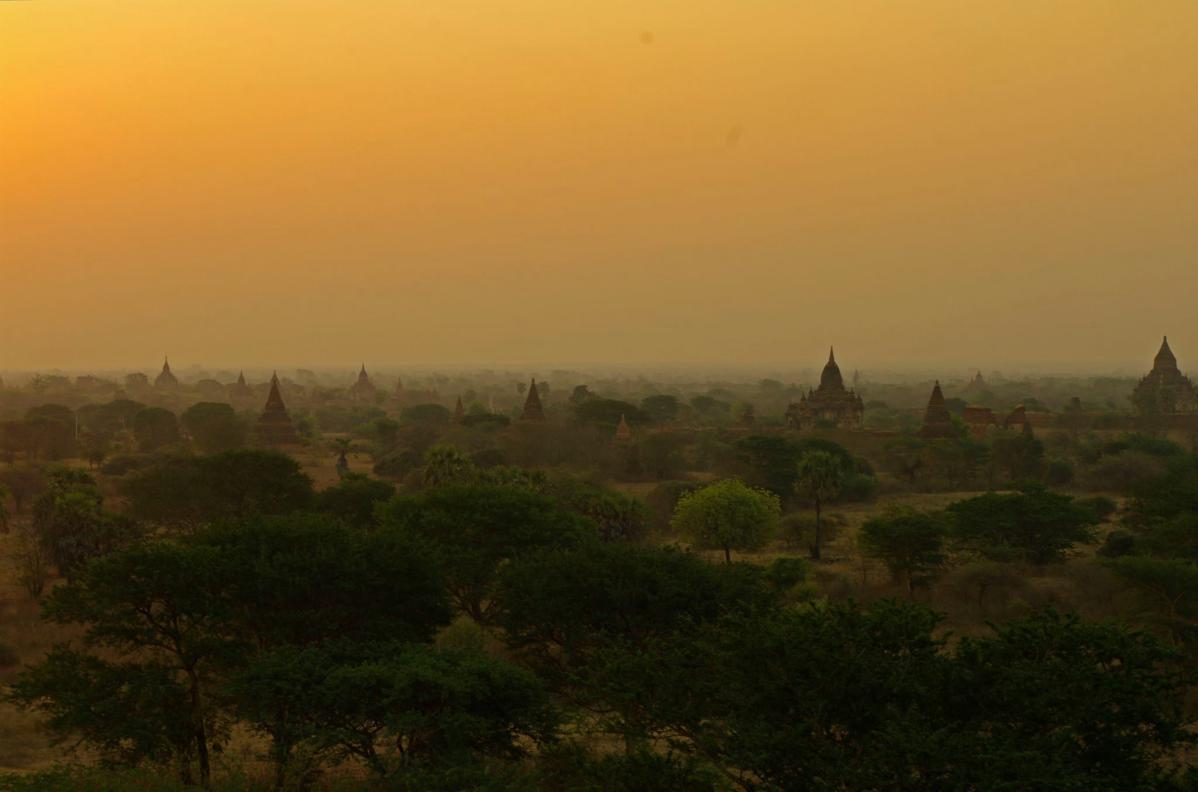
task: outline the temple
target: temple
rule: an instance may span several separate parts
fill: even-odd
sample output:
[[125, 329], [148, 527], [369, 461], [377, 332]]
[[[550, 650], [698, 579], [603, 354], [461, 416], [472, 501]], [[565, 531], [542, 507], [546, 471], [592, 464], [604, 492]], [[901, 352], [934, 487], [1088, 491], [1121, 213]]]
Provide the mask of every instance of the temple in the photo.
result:
[[464, 405], [461, 396], [458, 396], [456, 402], [453, 414], [453, 423], [458, 424], [462, 424], [465, 414]]
[[161, 372], [155, 380], [155, 387], [164, 388], [173, 388], [178, 386], [178, 380], [172, 372], [169, 363], [169, 359], [164, 359], [164, 364]]
[[822, 371], [818, 388], [803, 395], [798, 403], [792, 403], [786, 413], [787, 424], [797, 429], [828, 428], [862, 429], [864, 407], [863, 400], [854, 391], [845, 388], [842, 375], [834, 357], [834, 351], [830, 349], [828, 361]]
[[297, 445], [301, 443], [300, 437], [296, 431], [281, 396], [277, 373], [272, 376], [270, 392], [262, 414], [258, 419], [257, 430], [257, 438], [263, 446], [278, 446]]
[[632, 441], [632, 432], [624, 414], [622, 414], [614, 436], [614, 442], [619, 445], [626, 444]]
[[253, 394], [245, 378], [243, 370], [241, 371], [236, 382], [230, 388], [230, 394], [233, 399], [245, 399]]
[[959, 433], [946, 404], [939, 381], [936, 380], [926, 409], [922, 427], [917, 434], [923, 439], [949, 438], [956, 438]]
[[350, 396], [355, 400], [370, 400], [374, 398], [376, 390], [368, 375], [364, 364], [363, 363], [357, 380], [349, 389]]
[[535, 378], [533, 378], [530, 385], [522, 411], [521, 420], [526, 421], [535, 421], [539, 422], [545, 420], [544, 410], [538, 392]]
[[1192, 413], [1198, 410], [1198, 401], [1191, 381], [1180, 372], [1176, 358], [1172, 352], [1165, 337], [1155, 358], [1153, 368], [1138, 384], [1130, 398], [1142, 416], [1174, 415]]

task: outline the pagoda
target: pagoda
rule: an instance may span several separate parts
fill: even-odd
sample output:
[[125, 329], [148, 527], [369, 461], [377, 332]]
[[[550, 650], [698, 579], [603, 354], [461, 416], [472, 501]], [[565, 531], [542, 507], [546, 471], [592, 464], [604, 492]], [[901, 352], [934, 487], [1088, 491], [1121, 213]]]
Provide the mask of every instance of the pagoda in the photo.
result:
[[958, 436], [958, 432], [944, 398], [939, 381], [936, 380], [926, 409], [922, 426], [917, 435], [923, 439], [954, 438]]
[[632, 441], [632, 432], [624, 414], [621, 414], [620, 420], [615, 432], [614, 441], [617, 445], [623, 445]]
[[162, 388], [174, 388], [178, 386], [179, 382], [171, 370], [169, 363], [169, 359], [165, 358], [162, 370], [155, 380], [155, 387]]
[[1198, 403], [1193, 385], [1189, 379], [1180, 372], [1176, 359], [1165, 337], [1155, 358], [1153, 368], [1139, 383], [1131, 396], [1131, 400], [1142, 416], [1174, 415], [1198, 412]]
[[251, 396], [252, 392], [247, 382], [243, 371], [241, 371], [236, 382], [230, 388], [230, 394], [233, 399], [245, 399]]
[[545, 420], [545, 413], [538, 392], [535, 378], [533, 378], [530, 385], [522, 411], [521, 420], [525, 421], [542, 422]]
[[272, 376], [270, 392], [262, 414], [257, 422], [257, 436], [260, 443], [266, 446], [276, 446], [299, 445], [301, 441], [288, 413], [280, 392], [279, 380], [276, 373]]
[[803, 395], [798, 403], [793, 403], [787, 408], [786, 416], [787, 424], [797, 429], [810, 429], [816, 426], [857, 430], [862, 428], [864, 404], [860, 396], [852, 390], [845, 388], [843, 377], [834, 356], [834, 350], [830, 349], [829, 358], [822, 371], [818, 388]]
[[452, 421], [456, 424], [461, 424], [463, 421], [465, 413], [464, 406], [460, 395], [457, 398]]
[[349, 390], [351, 398], [355, 400], [373, 400], [376, 390], [368, 375], [364, 364], [362, 364], [357, 381], [353, 384]]

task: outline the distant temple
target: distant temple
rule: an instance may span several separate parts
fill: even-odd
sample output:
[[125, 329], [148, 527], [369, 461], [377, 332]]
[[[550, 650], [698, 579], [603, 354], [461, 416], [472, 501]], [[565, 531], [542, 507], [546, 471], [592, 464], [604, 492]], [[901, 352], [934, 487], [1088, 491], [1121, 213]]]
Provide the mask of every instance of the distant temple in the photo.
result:
[[245, 399], [253, 394], [245, 378], [243, 370], [241, 371], [236, 382], [230, 388], [230, 394], [233, 399]]
[[632, 441], [632, 432], [624, 414], [621, 414], [620, 420], [615, 432], [614, 438], [615, 444], [622, 445]]
[[944, 398], [939, 381], [936, 380], [926, 409], [922, 427], [917, 434], [923, 439], [945, 438], [954, 438], [958, 436], [958, 432]]
[[276, 374], [272, 376], [270, 392], [262, 414], [258, 419], [257, 436], [260, 443], [267, 446], [276, 446], [297, 445], [301, 443], [300, 437], [296, 431], [281, 396], [278, 378]]
[[376, 390], [368, 375], [364, 364], [363, 363], [357, 380], [349, 390], [351, 398], [358, 400], [370, 400], [374, 397]]
[[986, 388], [986, 383], [980, 370], [978, 370], [975, 375], [965, 387], [965, 392], [983, 392]]
[[992, 409], [984, 406], [971, 405], [965, 407], [962, 417], [972, 437], [976, 439], [985, 439], [991, 426], [998, 426], [998, 420]]
[[544, 410], [538, 392], [535, 378], [533, 378], [530, 385], [522, 411], [521, 420], [526, 421], [534, 421], [539, 422], [545, 420]]
[[465, 413], [463, 402], [461, 396], [458, 396], [457, 398], [453, 415], [453, 423], [458, 424], [462, 423]]
[[179, 383], [177, 379], [170, 369], [169, 359], [164, 359], [164, 364], [161, 372], [155, 380], [155, 386], [161, 388], [172, 388], [177, 387]]
[[1198, 411], [1198, 401], [1191, 381], [1180, 372], [1176, 359], [1170, 348], [1166, 336], [1154, 360], [1153, 368], [1138, 384], [1130, 398], [1142, 416], [1171, 415], [1190, 413]]
[[861, 429], [863, 420], [864, 406], [862, 399], [854, 391], [845, 388], [842, 375], [834, 357], [834, 352], [830, 349], [829, 358], [822, 372], [818, 388], [803, 395], [798, 403], [791, 403], [786, 412], [787, 424], [798, 429], [807, 429], [819, 426], [853, 429]]

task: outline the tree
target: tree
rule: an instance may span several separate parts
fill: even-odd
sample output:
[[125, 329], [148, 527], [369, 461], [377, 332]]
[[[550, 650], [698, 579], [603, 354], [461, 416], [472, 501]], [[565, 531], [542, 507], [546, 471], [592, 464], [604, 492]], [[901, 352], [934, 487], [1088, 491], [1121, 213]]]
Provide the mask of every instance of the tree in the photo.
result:
[[635, 542], [643, 539], [647, 531], [647, 510], [639, 499], [572, 477], [559, 477], [544, 488], [561, 506], [592, 521], [596, 527], [600, 538], [605, 541], [626, 541]]
[[21, 464], [10, 466], [0, 470], [0, 481], [8, 490], [13, 500], [16, 514], [21, 514], [24, 510], [24, 505], [42, 492], [46, 485], [46, 476], [42, 468]]
[[255, 514], [268, 515], [284, 514], [308, 507], [313, 496], [312, 482], [293, 458], [274, 451], [243, 449], [202, 457], [167, 457], [151, 467], [132, 476], [122, 484], [122, 494], [127, 498], [127, 512], [136, 518], [168, 526], [190, 529], [222, 519], [241, 519]]
[[575, 419], [581, 423], [590, 424], [614, 430], [619, 423], [622, 417], [630, 424], [635, 425], [647, 423], [650, 418], [638, 407], [628, 402], [613, 399], [597, 398], [591, 398], [572, 405]]
[[133, 421], [133, 432], [138, 444], [139, 449], [144, 452], [150, 452], [178, 442], [180, 438], [178, 421], [174, 413], [162, 408], [150, 407], [138, 412]]
[[240, 448], [244, 444], [246, 432], [245, 426], [231, 406], [223, 403], [201, 402], [190, 406], [180, 417], [181, 423], [202, 453], [213, 454]]
[[946, 562], [943, 546], [947, 531], [946, 521], [942, 515], [925, 513], [910, 509], [894, 509], [883, 515], [867, 520], [862, 527], [860, 537], [861, 546], [865, 553], [884, 562], [896, 580], [904, 582], [909, 595], [913, 593], [915, 586], [933, 576]]
[[469, 457], [451, 445], [438, 445], [431, 448], [425, 453], [423, 483], [427, 487], [468, 484], [476, 480], [478, 475], [478, 470]]
[[376, 506], [393, 498], [396, 492], [394, 484], [360, 474], [351, 473], [342, 478], [338, 484], [317, 493], [314, 507], [319, 511], [335, 515], [351, 526], [365, 529], [373, 526]]
[[429, 403], [415, 405], [403, 409], [400, 418], [406, 423], [417, 423], [435, 425], [448, 425], [452, 417], [451, 411], [442, 405]]
[[653, 395], [642, 399], [641, 408], [650, 421], [657, 424], [673, 422], [677, 417], [681, 406], [677, 398], [671, 395]]
[[529, 672], [476, 651], [436, 651], [423, 646], [383, 645], [365, 650], [356, 647], [290, 648], [270, 653], [246, 671], [234, 684], [247, 717], [268, 729], [272, 712], [281, 708], [291, 710], [294, 720], [289, 736], [294, 741], [305, 739], [337, 758], [359, 759], [377, 776], [398, 776], [438, 767], [469, 767], [487, 758], [518, 759], [526, 756], [530, 747], [551, 742], [557, 717], [542, 684]]
[[799, 459], [797, 467], [796, 492], [813, 503], [815, 514], [815, 535], [811, 553], [812, 558], [818, 561], [821, 557], [822, 533], [822, 506], [827, 502], [837, 497], [844, 482], [845, 472], [842, 460], [828, 451], [814, 450], [806, 453]]
[[493, 592], [501, 567], [509, 561], [544, 547], [577, 542], [593, 529], [584, 520], [559, 509], [552, 499], [520, 486], [478, 484], [440, 487], [418, 495], [402, 495], [379, 507], [379, 521], [382, 528], [410, 531], [434, 543], [438, 548], [455, 606], [476, 621], [485, 624], [493, 615]]
[[1198, 563], [1185, 559], [1167, 559], [1131, 556], [1109, 559], [1105, 564], [1147, 599], [1151, 607], [1160, 614], [1164, 626], [1173, 642], [1192, 648], [1198, 641]]
[[[209, 785], [211, 741], [220, 734], [218, 711], [213, 705], [211, 684], [217, 665], [237, 648], [221, 634], [227, 612], [220, 597], [221, 571], [216, 554], [209, 548], [191, 547], [169, 542], [139, 544], [92, 562], [68, 585], [54, 589], [45, 601], [44, 616], [55, 623], [84, 625], [84, 646], [100, 650], [97, 654], [59, 653], [24, 672], [16, 684], [26, 706], [54, 714], [52, 721], [65, 733], [82, 731], [83, 738], [103, 749], [112, 749], [112, 741], [135, 724], [143, 734], [142, 742], [160, 750], [169, 746], [186, 769], [193, 755], [198, 763], [200, 784]], [[158, 689], [162, 701], [146, 700], [140, 694], [148, 684]], [[151, 707], [154, 717], [135, 718], [143, 707]], [[142, 691], [128, 691], [122, 682], [130, 678]], [[113, 721], [129, 721], [111, 732], [105, 727]], [[70, 681], [74, 674], [96, 686]], [[183, 779], [190, 780], [190, 770], [184, 769]]]
[[731, 564], [731, 549], [745, 551], [757, 549], [772, 537], [777, 527], [781, 511], [779, 499], [767, 491], [754, 489], [735, 479], [726, 479], [691, 493], [683, 494], [676, 505], [671, 527], [689, 537], [696, 547], [703, 549], [720, 549], [724, 551], [725, 563]]
[[761, 583], [761, 569], [746, 565], [714, 566], [689, 553], [675, 549], [589, 542], [575, 546], [551, 548], [518, 559], [504, 568], [497, 592], [501, 622], [511, 648], [562, 682], [564, 671], [583, 669], [599, 649], [612, 642], [642, 647], [655, 637], [666, 636], [684, 624], [713, 620], [726, 611], [770, 603], [770, 594]]
[[991, 560], [1007, 560], [1018, 559], [1035, 564], [1063, 562], [1066, 552], [1077, 543], [1088, 543], [1094, 540], [1092, 526], [1100, 522], [1094, 511], [1076, 503], [1073, 498], [1037, 487], [1033, 487], [1017, 493], [989, 493], [952, 504], [947, 509], [952, 518], [952, 535], [959, 544]]
[[90, 560], [103, 555], [133, 539], [137, 533], [137, 527], [125, 517], [108, 513], [103, 506], [103, 498], [93, 478], [82, 470], [62, 468], [50, 472], [48, 489], [35, 501], [33, 512], [33, 529], [42, 548], [62, 575], [70, 579]]

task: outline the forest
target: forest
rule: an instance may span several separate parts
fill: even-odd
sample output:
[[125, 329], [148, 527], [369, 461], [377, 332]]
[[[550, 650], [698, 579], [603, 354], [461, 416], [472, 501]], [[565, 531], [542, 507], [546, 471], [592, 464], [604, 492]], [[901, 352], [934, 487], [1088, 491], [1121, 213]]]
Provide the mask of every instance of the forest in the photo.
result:
[[[853, 377], [865, 416], [855, 429], [825, 418], [798, 429], [786, 421], [787, 406], [813, 390], [771, 379], [590, 378], [572, 371], [529, 382], [519, 372], [407, 375], [393, 387], [376, 386], [364, 366], [358, 378], [302, 371], [274, 383], [296, 441], [272, 446], [256, 421], [271, 385], [214, 380], [37, 376], [0, 390], [0, 552], [5, 563], [0, 585], [0, 789], [590, 790], [1191, 789], [1198, 637], [1198, 461], [1193, 436], [1144, 421], [1127, 398], [1135, 381], [966, 378], [943, 386], [944, 431], [925, 430], [943, 418], [926, 382], [884, 383]], [[1013, 418], [977, 431], [961, 415], [980, 405]]]

